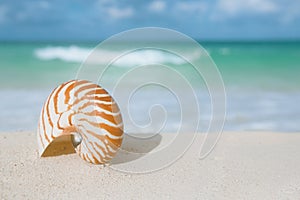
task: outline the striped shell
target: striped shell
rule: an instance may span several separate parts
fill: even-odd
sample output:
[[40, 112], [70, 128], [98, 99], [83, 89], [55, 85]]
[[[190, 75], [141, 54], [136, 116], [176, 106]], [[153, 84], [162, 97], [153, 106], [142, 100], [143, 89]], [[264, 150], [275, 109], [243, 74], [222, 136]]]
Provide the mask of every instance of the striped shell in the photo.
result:
[[72, 142], [76, 152], [82, 159], [94, 164], [103, 164], [109, 162], [115, 155], [122, 142], [123, 136], [123, 125], [121, 115], [118, 106], [110, 95], [102, 88], [97, 85], [85, 80], [73, 80], [62, 84], [55, 89], [53, 91], [47, 99], [41, 112], [38, 128], [38, 137], [39, 155], [44, 156], [46, 150], [50, 145], [54, 141], [63, 136], [69, 136], [69, 142]]

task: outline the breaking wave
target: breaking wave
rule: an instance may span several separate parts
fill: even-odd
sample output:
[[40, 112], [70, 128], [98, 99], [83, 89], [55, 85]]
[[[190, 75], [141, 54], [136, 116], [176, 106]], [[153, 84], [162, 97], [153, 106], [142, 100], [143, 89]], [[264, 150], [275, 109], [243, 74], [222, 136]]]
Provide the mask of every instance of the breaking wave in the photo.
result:
[[[178, 65], [183, 64], [187, 61], [177, 56], [167, 52], [156, 50], [146, 49], [148, 50], [141, 50], [132, 52], [121, 57], [113, 64], [120, 66], [142, 65], [154, 63], [168, 63]], [[84, 61], [89, 56], [93, 49], [91, 48], [86, 48], [75, 46], [64, 47], [62, 46], [58, 46], [56, 47], [47, 47], [35, 49], [34, 54], [38, 59], [47, 61], [56, 59], [61, 60], [65, 62], [75, 62], [80, 63]], [[119, 55], [119, 51], [105, 50], [98, 50], [92, 54], [97, 56], [89, 57], [89, 62], [100, 64], [105, 64], [109, 62], [115, 58]], [[199, 58], [201, 52], [193, 52], [183, 56], [194, 60]]]

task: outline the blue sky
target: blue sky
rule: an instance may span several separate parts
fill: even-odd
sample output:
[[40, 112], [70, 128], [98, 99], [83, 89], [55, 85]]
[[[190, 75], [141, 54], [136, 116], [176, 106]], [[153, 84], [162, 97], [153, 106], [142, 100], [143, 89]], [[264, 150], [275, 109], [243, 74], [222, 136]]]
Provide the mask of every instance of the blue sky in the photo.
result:
[[209, 40], [233, 40], [282, 39], [300, 39], [300, 0], [217, 0], [195, 1], [163, 0], [146, 1], [140, 0], [122, 1], [108, 0], [23, 0], [0, 0], [0, 40], [101, 40], [121, 31], [133, 28], [149, 26], [155, 26], [169, 28], [182, 32], [196, 39]]

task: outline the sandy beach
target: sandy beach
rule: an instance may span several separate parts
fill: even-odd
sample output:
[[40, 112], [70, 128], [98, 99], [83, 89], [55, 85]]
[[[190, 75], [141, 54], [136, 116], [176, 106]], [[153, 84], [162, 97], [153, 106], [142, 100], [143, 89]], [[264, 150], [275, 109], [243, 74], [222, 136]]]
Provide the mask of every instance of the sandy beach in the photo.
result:
[[[199, 151], [200, 139], [196, 140], [186, 154], [172, 165], [159, 171], [145, 174], [130, 174], [117, 171], [108, 166], [97, 166], [86, 163], [75, 154], [43, 158], [38, 158], [36, 136], [34, 132], [17, 132], [15, 133], [0, 133], [0, 176], [1, 199], [114, 199], [296, 199], [300, 197], [300, 175], [299, 171], [300, 161], [300, 134], [294, 133], [237, 132], [227, 132], [223, 134], [218, 144], [212, 153], [202, 161], [196, 157]], [[161, 141], [167, 141], [167, 137]]]

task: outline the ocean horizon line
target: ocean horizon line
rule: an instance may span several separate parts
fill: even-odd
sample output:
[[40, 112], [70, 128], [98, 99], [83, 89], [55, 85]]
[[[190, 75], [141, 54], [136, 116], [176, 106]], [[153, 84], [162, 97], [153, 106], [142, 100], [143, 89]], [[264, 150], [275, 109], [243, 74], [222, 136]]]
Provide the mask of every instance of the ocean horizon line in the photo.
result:
[[[248, 44], [257, 44], [264, 43], [268, 44], [277, 43], [300, 43], [300, 38], [290, 39], [292, 38], [285, 38], [283, 39], [196, 39], [194, 40], [201, 44], [203, 43], [210, 44], [218, 43], [216, 44], [239, 44], [243, 43]], [[42, 44], [50, 44], [48, 43], [57, 44], [63, 44], [61, 43], [70, 44], [78, 43], [91, 44], [98, 44], [104, 41], [106, 39], [92, 40], [65, 40], [61, 39], [57, 40], [52, 40], [48, 39], [42, 40], [35, 40], [19, 39], [21, 40], [15, 39], [12, 40], [8, 39], [9, 40], [4, 39], [0, 39], [0, 44], [10, 43], [8, 44], [16, 43], [20, 44], [22, 43], [26, 44], [30, 43], [33, 44], [37, 43]], [[162, 40], [160, 41], [154, 41], [157, 42], [163, 42], [170, 43], [175, 42], [179, 43], [182, 41], [168, 40]], [[128, 41], [125, 42], [144, 42], [145, 41], [136, 40], [132, 40]]]

